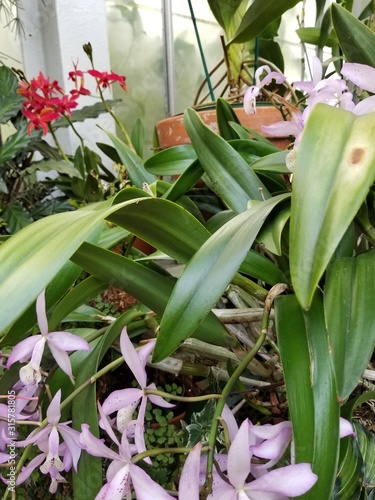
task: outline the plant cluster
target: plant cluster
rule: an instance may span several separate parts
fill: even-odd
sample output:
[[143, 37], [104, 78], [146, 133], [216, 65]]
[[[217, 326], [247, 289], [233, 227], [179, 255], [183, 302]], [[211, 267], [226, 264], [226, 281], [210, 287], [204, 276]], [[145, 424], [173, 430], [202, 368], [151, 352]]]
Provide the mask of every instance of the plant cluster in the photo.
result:
[[[318, 63], [311, 81], [296, 84], [302, 100], [290, 106], [291, 119], [268, 129], [296, 137], [292, 149], [285, 152], [241, 125], [226, 100], [217, 100], [219, 135], [206, 126], [194, 109], [185, 110], [184, 122], [192, 143], [157, 152], [144, 162], [131, 143], [108, 134], [112, 144], [101, 149], [126, 168], [128, 183], [110, 198], [33, 222], [0, 244], [0, 299], [2, 324], [1, 355], [4, 360], [0, 388], [6, 404], [0, 405], [0, 429], [5, 499], [36, 470], [48, 477], [51, 494], [70, 477], [75, 498], [129, 499], [249, 499], [285, 500], [289, 498], [374, 499], [374, 438], [357, 423], [351, 423], [357, 406], [374, 398], [375, 391], [357, 392], [358, 382], [371, 367], [375, 336], [374, 299], [375, 154], [372, 86], [375, 58], [366, 65], [357, 63], [358, 44], [375, 45], [375, 35], [336, 4], [331, 10], [336, 34], [341, 41], [343, 24], [349, 28], [355, 42], [349, 48], [342, 42], [346, 62], [340, 71], [347, 79], [324, 78]], [[112, 318], [97, 318], [85, 327], [66, 328], [78, 309], [110, 287], [120, 287], [140, 302]], [[159, 390], [146, 367], [190, 378], [190, 393], [182, 395]], [[181, 442], [164, 422], [178, 401], [190, 406], [208, 401], [207, 405], [185, 413]], [[245, 106], [254, 112], [254, 98], [272, 78], [284, 79], [263, 67], [245, 97]], [[158, 475], [163, 457], [174, 457], [175, 470], [165, 480]], [[156, 248], [154, 255], [143, 255], [132, 246], [138, 237]], [[127, 384], [120, 375], [115, 387], [110, 384], [125, 361], [135, 384]], [[176, 260], [183, 269], [177, 279], [158, 260]], [[124, 240], [124, 253], [108, 250]], [[33, 133], [45, 123], [36, 121], [28, 130]], [[149, 425], [153, 414], [160, 423], [159, 429]], [[85, 88], [75, 68], [78, 91]], [[108, 84], [109, 74], [100, 76], [102, 85]], [[117, 342], [122, 356], [112, 356]], [[354, 84], [366, 90], [354, 92]]]

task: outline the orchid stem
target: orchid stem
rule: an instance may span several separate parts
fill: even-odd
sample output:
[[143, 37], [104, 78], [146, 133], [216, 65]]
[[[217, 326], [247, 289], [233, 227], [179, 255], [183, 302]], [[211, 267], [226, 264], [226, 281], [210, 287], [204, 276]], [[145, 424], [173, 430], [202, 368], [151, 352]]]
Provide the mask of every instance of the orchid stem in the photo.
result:
[[[193, 448], [183, 447], [179, 448], [175, 447], [177, 448], [160, 448], [149, 450], [136, 454], [132, 459], [132, 463], [136, 463], [148, 457], [153, 456], [159, 455], [161, 452], [164, 453], [189, 453], [192, 449]], [[208, 446], [204, 446], [206, 447], [202, 447], [201, 451], [204, 452], [204, 451], [208, 451]]]
[[224, 408], [226, 401], [230, 394], [235, 384], [250, 362], [255, 356], [265, 340], [267, 335], [272, 304], [275, 296], [283, 292], [288, 286], [284, 284], [277, 284], [270, 290], [266, 298], [262, 323], [261, 332], [257, 341], [252, 348], [234, 371], [224, 388], [221, 394], [222, 398], [219, 399], [213, 417], [211, 430], [208, 442], [209, 448], [207, 459], [207, 464], [206, 481], [203, 495], [203, 499], [205, 500], [212, 491], [213, 475], [213, 468], [215, 447], [216, 437], [222, 412]]
[[221, 394], [207, 394], [207, 395], [187, 397], [174, 395], [161, 391], [153, 389], [145, 389], [144, 391], [145, 395], [156, 395], [173, 400], [183, 402], [197, 402], [204, 401], [212, 399], [219, 399], [223, 398]]
[[59, 151], [64, 160], [68, 163], [70, 163], [70, 161], [63, 150], [58, 140], [54, 130], [50, 123], [48, 123], [49, 132], [50, 132]]

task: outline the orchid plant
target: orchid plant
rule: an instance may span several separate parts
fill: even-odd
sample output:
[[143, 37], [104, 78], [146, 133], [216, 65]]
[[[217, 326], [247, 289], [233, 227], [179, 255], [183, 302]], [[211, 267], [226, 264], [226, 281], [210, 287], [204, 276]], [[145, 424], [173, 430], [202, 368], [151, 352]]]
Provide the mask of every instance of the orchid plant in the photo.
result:
[[[360, 65], [349, 50], [341, 73], [345, 78], [324, 78], [318, 61], [311, 81], [295, 84], [302, 100], [293, 104], [291, 119], [273, 126], [274, 134], [283, 129], [296, 138], [289, 151], [280, 150], [260, 136], [253, 138], [235, 119], [228, 104], [220, 100], [217, 111], [221, 131], [231, 128], [237, 139], [222, 137], [206, 127], [192, 108], [183, 115], [192, 144], [157, 152], [145, 163], [126, 141], [108, 134], [113, 146], [103, 148], [127, 169], [130, 184], [108, 199], [36, 221], [1, 243], [0, 249], [0, 298], [2, 323], [0, 392], [4, 401], [0, 406], [0, 457], [5, 498], [29, 483], [31, 473], [46, 476], [51, 493], [59, 491], [59, 483], [71, 481], [75, 498], [119, 499], [186, 498], [270, 499], [372, 499], [375, 479], [372, 466], [375, 449], [373, 436], [353, 418], [356, 408], [375, 397], [370, 379], [373, 374], [375, 274], [374, 243], [375, 117], [371, 95], [374, 64]], [[187, 446], [148, 447], [144, 434], [154, 430], [147, 422], [147, 406], [150, 402], [171, 412], [181, 403], [190, 406], [181, 429]], [[118, 286], [140, 301], [114, 318], [90, 312], [90, 329], [78, 321], [87, 321], [87, 309], [80, 308], [109, 286]], [[153, 384], [153, 371], [169, 373], [176, 380], [189, 380], [188, 394], [174, 395]], [[165, 453], [183, 457], [167, 481], [157, 476], [154, 457]], [[254, 113], [253, 98], [274, 78], [283, 79], [264, 67], [247, 95]], [[134, 237], [142, 238], [157, 250], [147, 257], [133, 248]], [[159, 259], [177, 261], [183, 268], [178, 278], [158, 263]], [[374, 44], [374, 34], [348, 21], [352, 30]], [[123, 253], [109, 251], [126, 234]], [[332, 11], [347, 22], [347, 14], [334, 6]], [[77, 67], [75, 73], [78, 90], [83, 88]], [[170, 182], [161, 177], [166, 175], [179, 177]], [[126, 383], [126, 370], [135, 384]], [[195, 186], [199, 179], [205, 184], [201, 190]]]

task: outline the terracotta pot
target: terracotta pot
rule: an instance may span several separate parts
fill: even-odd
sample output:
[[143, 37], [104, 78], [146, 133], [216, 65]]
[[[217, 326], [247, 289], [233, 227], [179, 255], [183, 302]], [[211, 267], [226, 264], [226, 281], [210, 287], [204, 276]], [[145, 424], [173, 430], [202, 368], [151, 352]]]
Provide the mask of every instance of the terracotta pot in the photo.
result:
[[[266, 125], [270, 125], [283, 119], [281, 113], [273, 106], [260, 106], [257, 106], [257, 113], [253, 115], [248, 115], [244, 112], [243, 107], [234, 107], [233, 109], [238, 117], [241, 124], [246, 126], [261, 134], [268, 139], [279, 148], [285, 149], [291, 142], [289, 137], [281, 138], [275, 138], [262, 131], [262, 126]], [[173, 117], [162, 120], [156, 124], [156, 130], [159, 142], [160, 148], [165, 149], [172, 146], [190, 143], [190, 139], [184, 126], [183, 119], [183, 115], [178, 115]], [[218, 132], [218, 126], [216, 118], [216, 109], [205, 109], [198, 112], [204, 123], [210, 127], [213, 131]]]

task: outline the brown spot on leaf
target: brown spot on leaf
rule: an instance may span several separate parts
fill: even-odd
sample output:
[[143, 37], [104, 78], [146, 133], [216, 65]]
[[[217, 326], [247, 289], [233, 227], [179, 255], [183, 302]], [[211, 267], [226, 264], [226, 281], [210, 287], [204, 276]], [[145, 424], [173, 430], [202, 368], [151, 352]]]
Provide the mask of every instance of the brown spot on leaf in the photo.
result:
[[365, 155], [365, 148], [361, 147], [357, 147], [353, 149], [350, 154], [350, 162], [352, 165], [356, 165], [360, 163], [363, 163]]

